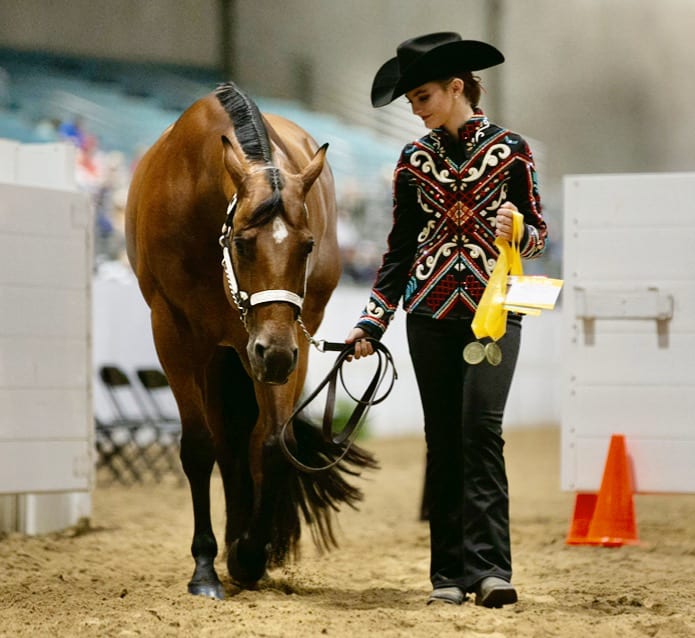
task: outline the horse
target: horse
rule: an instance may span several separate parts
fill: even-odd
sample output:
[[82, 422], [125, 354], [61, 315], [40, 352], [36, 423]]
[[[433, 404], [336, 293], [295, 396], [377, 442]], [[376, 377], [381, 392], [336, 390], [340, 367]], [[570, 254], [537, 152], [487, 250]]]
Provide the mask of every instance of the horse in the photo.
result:
[[[319, 147], [313, 138], [295, 123], [276, 115], [261, 113], [254, 101], [231, 81], [191, 104], [144, 154], [133, 173], [126, 208], [126, 241], [128, 257], [150, 311], [153, 337], [158, 357], [174, 394], [182, 424], [180, 459], [190, 487], [194, 520], [191, 550], [195, 565], [187, 592], [221, 600], [226, 594], [214, 565], [218, 549], [210, 518], [210, 480], [216, 462], [223, 482], [226, 508], [225, 544], [227, 569], [232, 582], [242, 588], [254, 588], [270, 569], [297, 558], [303, 521], [309, 527], [315, 544], [322, 550], [338, 546], [332, 525], [342, 504], [356, 508], [364, 493], [349, 482], [366, 468], [377, 467], [371, 453], [354, 445], [349, 451], [321, 436], [320, 429], [299, 416], [287, 423], [302, 392], [307, 370], [309, 346], [342, 273], [336, 235], [336, 205], [334, 180], [326, 158], [327, 144]], [[278, 442], [281, 429], [293, 453], [310, 465], [341, 460], [323, 473], [304, 473], [289, 463]]]

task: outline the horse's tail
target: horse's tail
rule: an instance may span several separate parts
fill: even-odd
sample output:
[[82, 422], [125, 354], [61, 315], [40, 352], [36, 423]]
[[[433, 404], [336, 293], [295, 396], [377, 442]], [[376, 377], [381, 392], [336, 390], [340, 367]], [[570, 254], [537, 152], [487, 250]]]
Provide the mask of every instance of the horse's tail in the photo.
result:
[[[333, 527], [335, 515], [344, 503], [355, 509], [363, 497], [362, 490], [350, 484], [346, 478], [359, 476], [364, 469], [378, 469], [378, 464], [372, 453], [353, 444], [339, 463], [321, 472], [306, 473], [288, 464], [289, 472], [285, 488], [276, 503], [275, 520], [268, 559], [270, 566], [283, 564], [290, 554], [297, 558], [301, 526], [300, 513], [309, 529], [316, 547], [323, 552], [338, 546]], [[329, 464], [344, 453], [343, 447], [325, 439], [319, 427], [299, 417], [294, 418], [293, 427], [296, 444], [296, 456], [299, 461], [311, 467], [321, 467]]]

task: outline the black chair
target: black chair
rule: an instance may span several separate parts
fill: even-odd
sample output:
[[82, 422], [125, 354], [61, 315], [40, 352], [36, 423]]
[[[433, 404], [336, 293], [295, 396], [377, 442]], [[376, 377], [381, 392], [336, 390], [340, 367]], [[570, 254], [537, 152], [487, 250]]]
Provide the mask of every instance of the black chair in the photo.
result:
[[137, 376], [143, 388], [150, 412], [153, 416], [153, 423], [157, 432], [157, 444], [160, 450], [156, 461], [164, 460], [168, 469], [183, 478], [179, 456], [180, 448], [181, 425], [171, 388], [163, 371], [157, 368], [141, 368], [136, 370]]
[[140, 473], [135, 464], [131, 450], [132, 436], [129, 426], [123, 425], [115, 421], [106, 422], [95, 416], [95, 445], [97, 453], [97, 469], [106, 468], [114, 480], [125, 485], [129, 485], [140, 480]]
[[104, 365], [99, 370], [99, 376], [110, 400], [113, 411], [113, 418], [109, 420], [101, 419], [96, 420], [96, 445], [98, 453], [98, 467], [106, 467], [115, 479], [124, 484], [130, 484], [134, 482], [143, 482], [148, 471], [152, 471], [158, 479], [158, 469], [152, 466], [148, 451], [155, 442], [157, 437], [153, 420], [148, 414], [142, 399], [135, 390], [127, 374], [117, 365]]

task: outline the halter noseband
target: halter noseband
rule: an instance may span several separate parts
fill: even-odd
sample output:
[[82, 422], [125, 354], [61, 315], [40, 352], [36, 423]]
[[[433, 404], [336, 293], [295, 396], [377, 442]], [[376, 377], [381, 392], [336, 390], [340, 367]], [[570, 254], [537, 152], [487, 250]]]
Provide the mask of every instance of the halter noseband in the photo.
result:
[[246, 326], [246, 315], [253, 306], [265, 303], [276, 302], [286, 302], [295, 306], [300, 314], [303, 303], [303, 297], [291, 291], [280, 289], [265, 290], [250, 294], [245, 291], [240, 290], [232, 262], [230, 245], [233, 228], [233, 218], [237, 204], [237, 195], [235, 194], [227, 207], [226, 218], [221, 230], [221, 234], [219, 238], [219, 243], [222, 248], [223, 254], [222, 264], [231, 296], [241, 315], [242, 321]]

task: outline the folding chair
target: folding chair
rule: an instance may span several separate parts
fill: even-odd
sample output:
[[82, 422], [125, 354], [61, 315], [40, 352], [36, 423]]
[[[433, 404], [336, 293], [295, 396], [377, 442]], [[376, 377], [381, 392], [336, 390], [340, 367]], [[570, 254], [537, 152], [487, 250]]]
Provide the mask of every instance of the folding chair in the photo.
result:
[[106, 390], [115, 416], [110, 420], [98, 420], [96, 426], [97, 430], [96, 443], [99, 456], [98, 466], [107, 467], [115, 479], [125, 484], [144, 481], [145, 475], [151, 464], [146, 451], [156, 439], [155, 428], [141, 398], [134, 389], [128, 376], [122, 369], [115, 365], [104, 365], [99, 370], [99, 376]]
[[131, 484], [139, 479], [139, 470], [135, 467], [130, 449], [132, 437], [129, 426], [121, 424], [116, 421], [107, 422], [95, 417], [95, 445], [97, 453], [97, 469], [106, 468], [114, 480], [125, 485]]
[[157, 433], [157, 444], [161, 451], [156, 459], [163, 459], [169, 469], [183, 478], [179, 455], [180, 446], [181, 426], [172, 392], [165, 374], [158, 368], [141, 368], [136, 370], [137, 376], [144, 390], [150, 412], [153, 416], [153, 423]]

